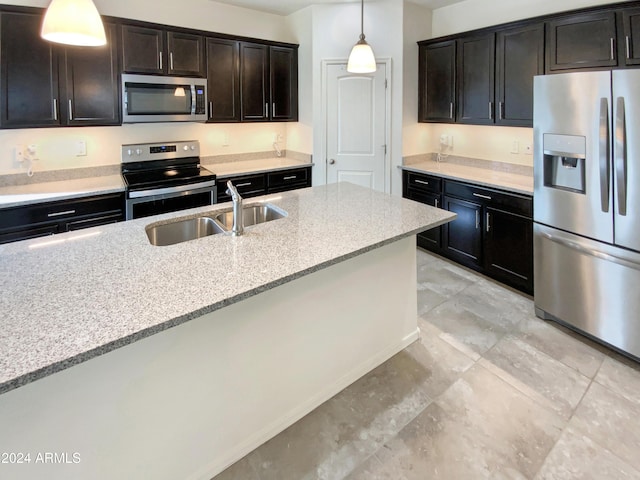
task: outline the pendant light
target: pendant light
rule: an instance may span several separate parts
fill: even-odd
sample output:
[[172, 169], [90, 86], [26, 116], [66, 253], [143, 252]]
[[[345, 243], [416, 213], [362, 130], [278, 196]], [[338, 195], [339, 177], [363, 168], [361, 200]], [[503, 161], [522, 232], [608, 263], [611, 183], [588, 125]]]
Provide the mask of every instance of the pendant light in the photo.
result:
[[348, 60], [347, 71], [350, 73], [371, 73], [376, 71], [376, 62], [374, 54], [369, 44], [365, 41], [365, 37], [363, 29], [364, 9], [364, 0], [361, 0], [361, 33], [358, 41], [353, 47]]
[[87, 46], [101, 46], [106, 44], [106, 37], [104, 27], [99, 13], [92, 0], [52, 0], [45, 14], [41, 31], [41, 37], [48, 41], [70, 45]]

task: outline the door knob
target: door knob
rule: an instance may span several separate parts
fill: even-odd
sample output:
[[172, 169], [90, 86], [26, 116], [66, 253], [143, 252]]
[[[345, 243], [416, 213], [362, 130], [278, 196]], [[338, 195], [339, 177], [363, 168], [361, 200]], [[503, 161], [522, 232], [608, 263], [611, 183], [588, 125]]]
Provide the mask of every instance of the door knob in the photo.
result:
[[329, 164], [333, 165], [334, 163], [335, 165], [335, 159], [330, 159], [329, 162]]

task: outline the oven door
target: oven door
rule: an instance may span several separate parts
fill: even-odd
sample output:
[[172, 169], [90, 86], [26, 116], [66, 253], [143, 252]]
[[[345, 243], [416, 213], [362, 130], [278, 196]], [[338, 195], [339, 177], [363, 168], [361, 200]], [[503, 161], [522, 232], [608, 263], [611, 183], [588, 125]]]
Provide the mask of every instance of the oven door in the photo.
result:
[[152, 191], [138, 192], [134, 191], [129, 193], [126, 202], [126, 220], [140, 218], [160, 214], [178, 211], [186, 209], [210, 205], [216, 203], [216, 189], [215, 182], [207, 182], [205, 187], [204, 184], [196, 184], [171, 188], [158, 189], [154, 194]]

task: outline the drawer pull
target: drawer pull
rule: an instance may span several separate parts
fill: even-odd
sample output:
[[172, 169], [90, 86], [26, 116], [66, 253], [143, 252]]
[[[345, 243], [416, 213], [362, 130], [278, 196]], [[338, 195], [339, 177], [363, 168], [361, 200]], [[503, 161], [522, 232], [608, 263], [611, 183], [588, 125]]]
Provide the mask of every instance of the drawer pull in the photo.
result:
[[252, 185], [252, 182], [247, 182], [243, 183], [237, 184], [234, 186], [237, 188], [241, 187], [250, 186]]
[[488, 211], [486, 214], [486, 232], [490, 232], [490, 214]]
[[437, 199], [435, 199], [435, 207], [438, 208], [439, 206], [439, 200]]
[[297, 175], [291, 175], [293, 176], [288, 176], [283, 178], [283, 180], [289, 180], [296, 179], [297, 177]]
[[73, 210], [69, 210], [65, 211], [52, 213], [47, 214], [47, 217], [52, 218], [50, 217], [55, 217], [60, 216], [73, 214], [77, 211]]
[[429, 185], [429, 182], [427, 181], [420, 180], [418, 179], [414, 179], [415, 183], [417, 183], [425, 185]]
[[491, 198], [490, 196], [477, 193], [474, 192], [473, 195], [474, 196], [485, 199], [490, 200], [492, 200], [492, 196]]
[[480, 215], [478, 210], [477, 209], [475, 213], [476, 219], [475, 226], [476, 230], [478, 230], [480, 226]]

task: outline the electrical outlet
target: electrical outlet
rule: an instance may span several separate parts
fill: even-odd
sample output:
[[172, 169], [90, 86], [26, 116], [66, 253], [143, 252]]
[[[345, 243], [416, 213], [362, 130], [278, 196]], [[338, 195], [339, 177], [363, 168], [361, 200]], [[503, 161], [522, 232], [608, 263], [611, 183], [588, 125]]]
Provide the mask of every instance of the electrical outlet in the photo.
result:
[[511, 153], [514, 154], [518, 154], [519, 152], [519, 141], [515, 140], [512, 142]]
[[16, 145], [14, 148], [15, 158], [16, 162], [20, 163], [24, 161], [25, 159], [25, 150], [26, 150], [24, 145]]
[[86, 141], [81, 140], [75, 143], [77, 144], [75, 145], [76, 149], [75, 155], [78, 156], [86, 156], [87, 154], [87, 148]]
[[229, 134], [226, 132], [224, 132], [223, 135], [222, 146], [229, 146], [230, 144]]

